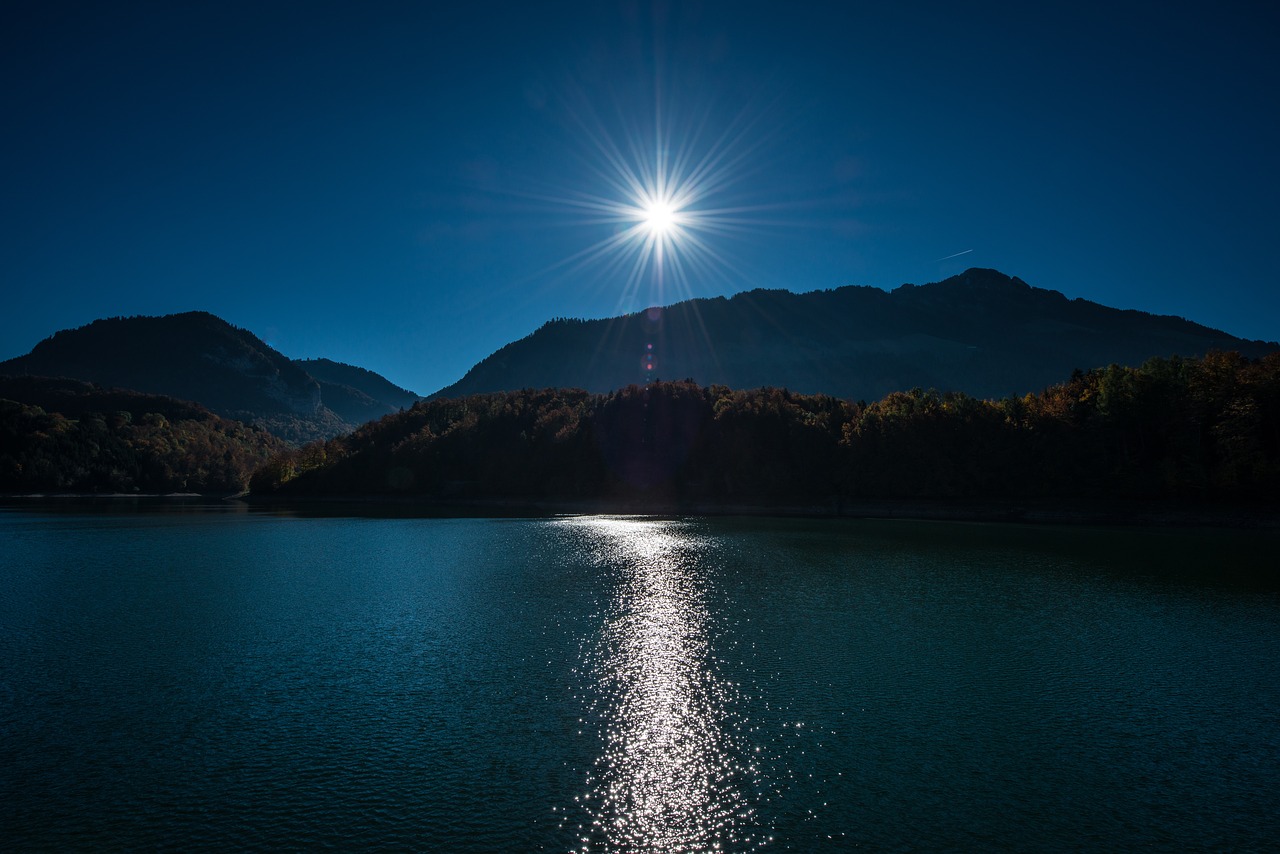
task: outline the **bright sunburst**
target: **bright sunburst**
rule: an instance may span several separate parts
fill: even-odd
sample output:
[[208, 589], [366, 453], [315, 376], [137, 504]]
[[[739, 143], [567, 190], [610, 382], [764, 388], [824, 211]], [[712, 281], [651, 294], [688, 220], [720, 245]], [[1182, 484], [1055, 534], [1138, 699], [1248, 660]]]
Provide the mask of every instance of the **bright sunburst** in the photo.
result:
[[659, 199], [652, 199], [645, 203], [643, 210], [644, 216], [643, 222], [651, 234], [659, 238], [668, 236], [673, 237], [678, 233], [682, 217], [680, 211], [675, 208], [670, 201]]
[[736, 204], [735, 186], [742, 183], [748, 162], [759, 147], [759, 118], [749, 120], [744, 113], [716, 127], [706, 115], [686, 122], [672, 120], [664, 110], [654, 110], [653, 123], [642, 131], [632, 123], [635, 115], [627, 114], [610, 126], [584, 100], [570, 113], [583, 153], [577, 191], [540, 197], [559, 209], [577, 212], [579, 224], [607, 226], [607, 235], [555, 265], [575, 272], [593, 268], [594, 277], [616, 289], [619, 309], [669, 304], [714, 289], [714, 283], [729, 283], [736, 289], [752, 278], [750, 273], [737, 269], [723, 250], [722, 238], [762, 227], [761, 212], [776, 206]]

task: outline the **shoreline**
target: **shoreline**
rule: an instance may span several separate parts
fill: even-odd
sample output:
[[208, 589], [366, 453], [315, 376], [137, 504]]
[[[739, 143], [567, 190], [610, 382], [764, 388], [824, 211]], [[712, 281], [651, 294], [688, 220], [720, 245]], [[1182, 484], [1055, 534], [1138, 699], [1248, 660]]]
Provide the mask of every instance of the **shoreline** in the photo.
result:
[[380, 506], [398, 514], [440, 517], [596, 515], [667, 516], [713, 516], [878, 519], [1060, 525], [1145, 527], [1189, 527], [1268, 530], [1280, 530], [1280, 504], [1202, 504], [1190, 502], [1109, 499], [1092, 501], [1043, 499], [1027, 500], [901, 499], [825, 501], [808, 504], [690, 503], [631, 500], [595, 501], [531, 501], [506, 499], [444, 500], [407, 496], [351, 495], [256, 496], [249, 494], [152, 493], [147, 494], [63, 493], [0, 494], [0, 505], [152, 503], [183, 502], [240, 503], [259, 510], [296, 510], [336, 516], [343, 511], [369, 511]]
[[1102, 525], [1163, 527], [1180, 526], [1250, 529], [1280, 529], [1280, 505], [1209, 505], [1180, 502], [1108, 500], [1096, 501], [1040, 499], [1030, 500], [899, 499], [826, 501], [807, 504], [772, 504], [636, 501], [527, 501], [507, 499], [437, 500], [403, 496], [346, 495], [342, 496], [241, 496], [236, 498], [254, 507], [308, 509], [385, 506], [443, 516], [518, 515], [546, 516], [569, 515], [713, 516], [894, 519], [1031, 524]]
[[245, 494], [179, 492], [167, 493], [85, 493], [63, 492], [36, 492], [32, 493], [0, 493], [0, 507], [39, 503], [70, 505], [145, 503], [151, 504], [178, 503], [218, 503], [242, 498]]

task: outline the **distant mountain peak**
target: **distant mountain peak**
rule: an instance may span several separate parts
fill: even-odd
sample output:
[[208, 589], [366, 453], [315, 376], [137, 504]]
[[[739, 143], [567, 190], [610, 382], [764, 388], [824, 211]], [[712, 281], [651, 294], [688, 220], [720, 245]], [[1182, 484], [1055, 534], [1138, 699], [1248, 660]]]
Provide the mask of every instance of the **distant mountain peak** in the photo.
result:
[[1034, 287], [1016, 276], [1009, 276], [997, 270], [988, 268], [970, 268], [961, 273], [936, 282], [921, 284], [904, 284], [893, 290], [890, 294], [907, 294], [915, 292], [932, 293], [957, 293], [1018, 294], [1025, 295], [1031, 292], [1054, 295], [1066, 299], [1058, 292]]
[[66, 377], [111, 387], [196, 401], [222, 416], [259, 424], [292, 442], [337, 435], [371, 419], [394, 412], [418, 399], [417, 395], [395, 386], [371, 371], [321, 359], [310, 364], [319, 373], [341, 372], [346, 379], [342, 383], [316, 377], [302, 364], [292, 361], [254, 335], [204, 310], [165, 315], [104, 318], [77, 328], [60, 331], [38, 343], [29, 354], [0, 363], [0, 374]]
[[1153, 356], [1201, 355], [1211, 349], [1234, 350], [1257, 357], [1280, 345], [1246, 341], [1183, 319], [1112, 308], [1040, 288], [994, 269], [972, 268], [942, 281], [893, 289], [849, 286], [800, 294], [783, 290], [755, 289], [726, 298], [696, 299], [605, 320], [550, 322], [526, 338], [505, 346], [472, 368], [461, 380], [432, 397], [544, 387], [577, 387], [598, 393], [654, 379], [691, 378], [703, 385], [721, 384], [736, 388], [778, 386], [804, 393], [824, 393], [851, 399], [877, 399], [890, 392], [917, 387], [961, 391], [977, 397], [1000, 397], [1040, 390], [1076, 369], [1117, 363], [1135, 365]]
[[963, 287], [998, 290], [1029, 290], [1033, 287], [1016, 276], [1010, 276], [991, 268], [970, 268], [959, 274], [932, 284], [932, 286], [942, 288]]

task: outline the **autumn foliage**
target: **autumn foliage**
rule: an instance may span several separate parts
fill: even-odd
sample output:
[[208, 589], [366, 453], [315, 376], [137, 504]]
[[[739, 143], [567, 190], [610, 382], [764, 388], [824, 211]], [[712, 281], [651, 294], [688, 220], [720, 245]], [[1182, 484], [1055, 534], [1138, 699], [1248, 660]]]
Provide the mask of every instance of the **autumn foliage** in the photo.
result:
[[163, 396], [104, 389], [74, 380], [22, 377], [0, 379], [0, 492], [155, 493], [179, 492], [234, 493], [244, 489], [252, 472], [287, 445], [263, 430], [217, 416], [198, 405]]
[[1218, 500], [1275, 499], [1280, 481], [1280, 354], [1253, 361], [1234, 353], [1212, 353], [1201, 359], [1152, 359], [1138, 368], [1112, 367], [1080, 373], [1037, 394], [991, 401], [921, 389], [893, 393], [871, 404], [769, 388], [745, 391], [684, 381], [628, 387], [605, 395], [573, 390], [527, 390], [424, 402], [338, 438], [278, 454], [253, 476], [254, 494], [408, 495], [439, 500], [569, 501], [647, 499], [682, 503], [807, 503], [869, 498], [1125, 497]]

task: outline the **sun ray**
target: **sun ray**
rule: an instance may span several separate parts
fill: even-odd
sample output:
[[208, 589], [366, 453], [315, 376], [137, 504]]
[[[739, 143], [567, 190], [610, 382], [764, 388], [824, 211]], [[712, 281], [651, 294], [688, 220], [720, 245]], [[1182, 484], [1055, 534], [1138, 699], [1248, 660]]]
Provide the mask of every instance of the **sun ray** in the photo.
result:
[[612, 294], [620, 313], [766, 284], [759, 269], [743, 262], [736, 253], [752, 236], [802, 224], [786, 211], [797, 209], [794, 200], [765, 201], [763, 184], [754, 180], [768, 165], [760, 153], [779, 137], [785, 104], [765, 99], [763, 111], [748, 104], [727, 114], [714, 102], [662, 103], [660, 80], [655, 79], [648, 113], [633, 109], [637, 101], [611, 93], [595, 98], [577, 83], [567, 83], [559, 100], [568, 121], [565, 155], [578, 172], [571, 187], [549, 188], [543, 193], [518, 193], [555, 214], [544, 223], [551, 227], [590, 227], [608, 229], [594, 241], [526, 277], [532, 282], [554, 273], [550, 281], [585, 283], [588, 272], [596, 289]]

